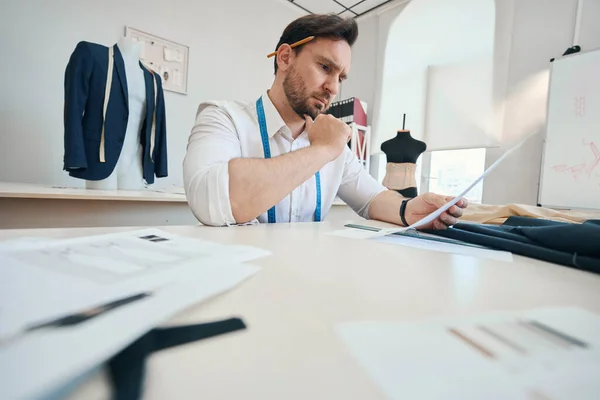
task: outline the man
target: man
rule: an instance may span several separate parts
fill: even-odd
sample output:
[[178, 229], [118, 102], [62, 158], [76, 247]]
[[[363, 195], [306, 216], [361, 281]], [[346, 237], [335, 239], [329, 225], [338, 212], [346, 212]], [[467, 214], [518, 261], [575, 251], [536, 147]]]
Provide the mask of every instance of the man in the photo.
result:
[[[439, 208], [451, 198], [430, 193], [421, 195], [409, 201], [394, 191], [388, 190], [367, 173], [347, 145], [352, 129], [345, 123], [324, 113], [338, 93], [340, 84], [347, 76], [351, 61], [351, 48], [358, 35], [357, 22], [332, 15], [309, 15], [297, 19], [286, 27], [276, 47], [275, 79], [271, 88], [254, 103], [224, 102], [206, 102], [199, 106], [195, 125], [191, 133], [183, 166], [185, 187], [189, 205], [196, 218], [205, 225], [223, 226], [256, 222], [291, 222], [323, 220], [337, 195], [362, 217], [404, 225], [414, 223]], [[462, 199], [437, 219], [423, 228], [443, 229], [455, 223], [468, 203]], [[311, 36], [315, 38], [292, 49], [293, 44]]]

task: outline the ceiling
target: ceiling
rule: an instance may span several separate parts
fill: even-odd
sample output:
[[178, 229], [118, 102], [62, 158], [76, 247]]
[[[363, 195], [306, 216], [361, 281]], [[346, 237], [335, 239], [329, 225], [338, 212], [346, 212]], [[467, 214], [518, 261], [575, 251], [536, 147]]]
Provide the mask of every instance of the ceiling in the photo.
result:
[[319, 14], [334, 13], [346, 18], [355, 18], [363, 15], [395, 0], [286, 0], [307, 12], [313, 14]]

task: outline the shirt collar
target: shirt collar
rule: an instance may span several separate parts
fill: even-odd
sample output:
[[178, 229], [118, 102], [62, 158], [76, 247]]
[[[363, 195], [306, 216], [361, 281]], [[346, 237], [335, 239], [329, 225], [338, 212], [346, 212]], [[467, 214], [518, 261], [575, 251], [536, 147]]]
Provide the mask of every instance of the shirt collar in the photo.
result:
[[267, 129], [269, 138], [271, 138], [283, 128], [287, 129], [288, 132], [289, 129], [282, 118], [274, 105], [270, 99], [267, 93], [262, 95], [262, 99], [265, 116], [267, 124]]

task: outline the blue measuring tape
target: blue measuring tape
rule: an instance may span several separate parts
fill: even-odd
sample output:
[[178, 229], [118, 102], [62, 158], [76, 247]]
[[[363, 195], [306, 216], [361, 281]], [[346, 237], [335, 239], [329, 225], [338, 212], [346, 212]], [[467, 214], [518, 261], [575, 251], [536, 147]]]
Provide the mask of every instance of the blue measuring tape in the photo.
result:
[[[264, 154], [264, 158], [267, 159], [271, 158], [269, 139], [267, 129], [266, 121], [262, 99], [262, 96], [256, 101], [256, 105], [259, 123]], [[315, 222], [321, 222], [321, 190], [320, 173], [319, 171], [315, 174], [316, 188], [316, 199]], [[274, 206], [268, 210], [268, 223], [276, 223], [275, 208]]]

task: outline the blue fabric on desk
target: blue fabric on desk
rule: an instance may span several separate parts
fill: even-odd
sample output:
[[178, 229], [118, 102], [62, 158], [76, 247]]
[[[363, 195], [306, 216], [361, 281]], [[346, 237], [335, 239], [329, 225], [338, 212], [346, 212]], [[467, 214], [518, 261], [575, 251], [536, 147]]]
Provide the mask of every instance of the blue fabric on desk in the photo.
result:
[[589, 220], [581, 224], [575, 224], [523, 217], [510, 217], [501, 225], [495, 225], [459, 223], [446, 230], [437, 231], [427, 230], [428, 233], [469, 243], [476, 244], [499, 250], [509, 251], [513, 253], [591, 272], [600, 273], [600, 220]]

